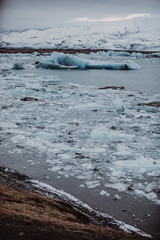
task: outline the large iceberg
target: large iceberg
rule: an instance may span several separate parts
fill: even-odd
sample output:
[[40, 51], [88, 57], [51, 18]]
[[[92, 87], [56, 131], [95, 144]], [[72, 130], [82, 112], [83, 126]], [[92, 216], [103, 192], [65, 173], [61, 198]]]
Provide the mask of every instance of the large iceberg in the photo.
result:
[[50, 69], [79, 69], [83, 70], [88, 69], [102, 69], [121, 70], [135, 70], [140, 69], [140, 67], [136, 62], [129, 60], [124, 61], [120, 63], [116, 63], [111, 61], [110, 62], [100, 61], [87, 60], [74, 56], [75, 55], [60, 53], [55, 52], [46, 60], [41, 61], [35, 66], [38, 67]]

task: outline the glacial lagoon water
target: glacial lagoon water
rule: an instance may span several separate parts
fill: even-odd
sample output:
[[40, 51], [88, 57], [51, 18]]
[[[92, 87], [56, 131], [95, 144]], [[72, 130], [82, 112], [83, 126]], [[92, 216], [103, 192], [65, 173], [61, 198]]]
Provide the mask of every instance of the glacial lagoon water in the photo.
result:
[[[37, 69], [34, 63], [43, 56], [23, 55], [2, 55], [0, 83], [1, 116], [0, 120], [1, 146], [1, 164], [26, 174], [72, 194], [90, 205], [119, 219], [138, 226], [143, 230], [157, 234], [159, 218], [159, 173], [160, 169], [159, 154], [159, 122], [160, 112], [158, 107], [143, 105], [143, 103], [158, 102], [160, 94], [159, 73], [159, 59], [133, 59], [141, 66], [141, 70], [125, 71], [97, 70], [59, 70]], [[23, 65], [25, 70], [13, 70], [12, 65], [19, 60]], [[125, 89], [98, 89], [109, 85], [116, 86], [124, 86]], [[113, 59], [117, 61], [122, 59]]]

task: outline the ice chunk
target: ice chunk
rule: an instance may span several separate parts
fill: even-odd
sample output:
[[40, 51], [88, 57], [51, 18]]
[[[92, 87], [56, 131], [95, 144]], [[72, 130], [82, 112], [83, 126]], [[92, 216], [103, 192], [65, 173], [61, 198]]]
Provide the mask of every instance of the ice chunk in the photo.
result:
[[122, 197], [117, 194], [115, 194], [114, 199], [115, 201], [121, 199], [121, 198]]
[[119, 191], [120, 192], [125, 192], [127, 189], [127, 185], [121, 182], [116, 182], [118, 183], [107, 183], [103, 186], [108, 187], [110, 187], [115, 189]]
[[135, 70], [140, 69], [140, 66], [136, 63], [130, 60], [125, 61], [121, 63], [108, 62], [98, 61], [85, 60], [81, 58], [79, 58], [73, 55], [61, 53], [54, 52], [46, 61], [41, 61], [37, 64], [37, 68], [38, 67], [54, 69], [73, 69], [77, 68], [82, 70], [87, 69], [103, 69], [122, 70]]
[[110, 194], [106, 191], [102, 190], [99, 194], [103, 196], [110, 196]]
[[91, 189], [92, 188], [96, 188], [94, 187], [100, 186], [100, 184], [98, 180], [94, 180], [96, 181], [90, 181], [86, 182], [86, 187]]
[[108, 129], [108, 128], [101, 126], [96, 128], [91, 131], [91, 139], [95, 140], [98, 139], [105, 140], [118, 141], [122, 140], [120, 141], [128, 141], [132, 139], [133, 137], [133, 136], [129, 134], [125, 134], [118, 132], [113, 132]]
[[117, 95], [116, 96], [116, 97], [113, 102], [114, 106], [115, 104], [116, 112], [119, 114], [123, 113], [125, 109], [122, 99]]
[[17, 135], [13, 137], [12, 140], [14, 143], [23, 143], [21, 142], [25, 141], [26, 137], [25, 139], [25, 136], [19, 135]]
[[155, 193], [151, 192], [144, 195], [150, 200], [153, 200], [157, 198], [157, 195]]
[[109, 130], [105, 127], [100, 127], [93, 129], [91, 133], [91, 138], [94, 139], [109, 139], [110, 138], [110, 134]]
[[71, 68], [75, 69], [78, 67], [76, 66], [71, 66], [61, 65], [57, 63], [55, 63], [51, 61], [43, 61], [39, 62], [36, 66], [37, 68], [42, 67], [40, 68], [53, 69], [69, 69], [67, 68], [73, 69]]
[[13, 64], [13, 69], [15, 70], [19, 70], [24, 69], [23, 64], [19, 62], [17, 62]]
[[134, 193], [140, 197], [146, 196], [145, 195], [145, 194], [143, 190], [136, 189], [135, 191], [134, 189]]

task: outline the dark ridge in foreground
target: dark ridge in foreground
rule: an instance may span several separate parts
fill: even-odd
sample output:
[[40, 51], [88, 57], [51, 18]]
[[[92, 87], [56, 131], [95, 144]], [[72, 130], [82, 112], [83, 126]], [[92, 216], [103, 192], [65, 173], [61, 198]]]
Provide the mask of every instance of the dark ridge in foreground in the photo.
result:
[[91, 224], [89, 216], [76, 209], [70, 204], [66, 202], [41, 195], [34, 192], [33, 186], [30, 186], [28, 182], [26, 182], [29, 178], [16, 172], [0, 167], [0, 240], [7, 240], [19, 239], [23, 240], [42, 239], [47, 240], [51, 239], [58, 240], [75, 240], [114, 240], [133, 240], [150, 239], [134, 234], [125, 233], [121, 231], [107, 227], [100, 226]]
[[[145, 51], [127, 50], [122, 50], [104, 49], [43, 49], [25, 48], [0, 48], [0, 53], [15, 53], [13, 54], [20, 53], [32, 53], [37, 52], [41, 54], [45, 53], [60, 52], [72, 54], [79, 53], [83, 53], [88, 54], [92, 52], [96, 53], [97, 52], [103, 51], [106, 52], [110, 51], [119, 52], [123, 52], [130, 53], [130, 54], [134, 52], [136, 53], [149, 54], [155, 54], [159, 52], [160, 51]], [[155, 56], [156, 58], [156, 55]]]

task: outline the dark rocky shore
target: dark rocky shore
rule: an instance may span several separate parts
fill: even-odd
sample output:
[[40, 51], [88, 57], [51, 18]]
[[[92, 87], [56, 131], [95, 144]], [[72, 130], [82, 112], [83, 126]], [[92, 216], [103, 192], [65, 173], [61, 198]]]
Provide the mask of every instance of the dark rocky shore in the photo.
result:
[[[125, 50], [101, 49], [67, 49], [54, 49], [44, 48], [46, 49], [40, 48], [39, 49], [33, 48], [0, 48], [0, 53], [7, 53], [11, 54], [22, 53], [30, 53], [38, 52], [40, 54], [56, 52], [61, 52], [71, 54], [79, 53], [90, 54], [92, 52], [96, 53], [97, 52], [103, 51], [106, 52], [110, 51], [119, 52], [125, 52], [131, 54], [134, 52], [137, 53], [148, 54], [148, 55], [152, 54], [152, 58], [153, 57], [157, 57], [156, 53], [160, 52], [158, 51], [143, 51], [129, 50]], [[154, 55], [155, 53], [155, 56]]]
[[92, 220], [94, 218], [76, 208], [69, 203], [50, 197], [45, 197], [46, 193], [39, 190], [30, 183], [28, 177], [20, 174], [17, 172], [1, 167], [0, 168], [0, 232], [1, 240], [20, 239], [30, 240], [33, 239], [75, 239], [98, 240], [102, 239], [113, 240], [124, 239], [122, 240], [134, 239], [132, 240], [148, 239], [148, 238], [133, 234], [125, 233], [119, 230], [107, 226], [103, 226], [100, 222]]

